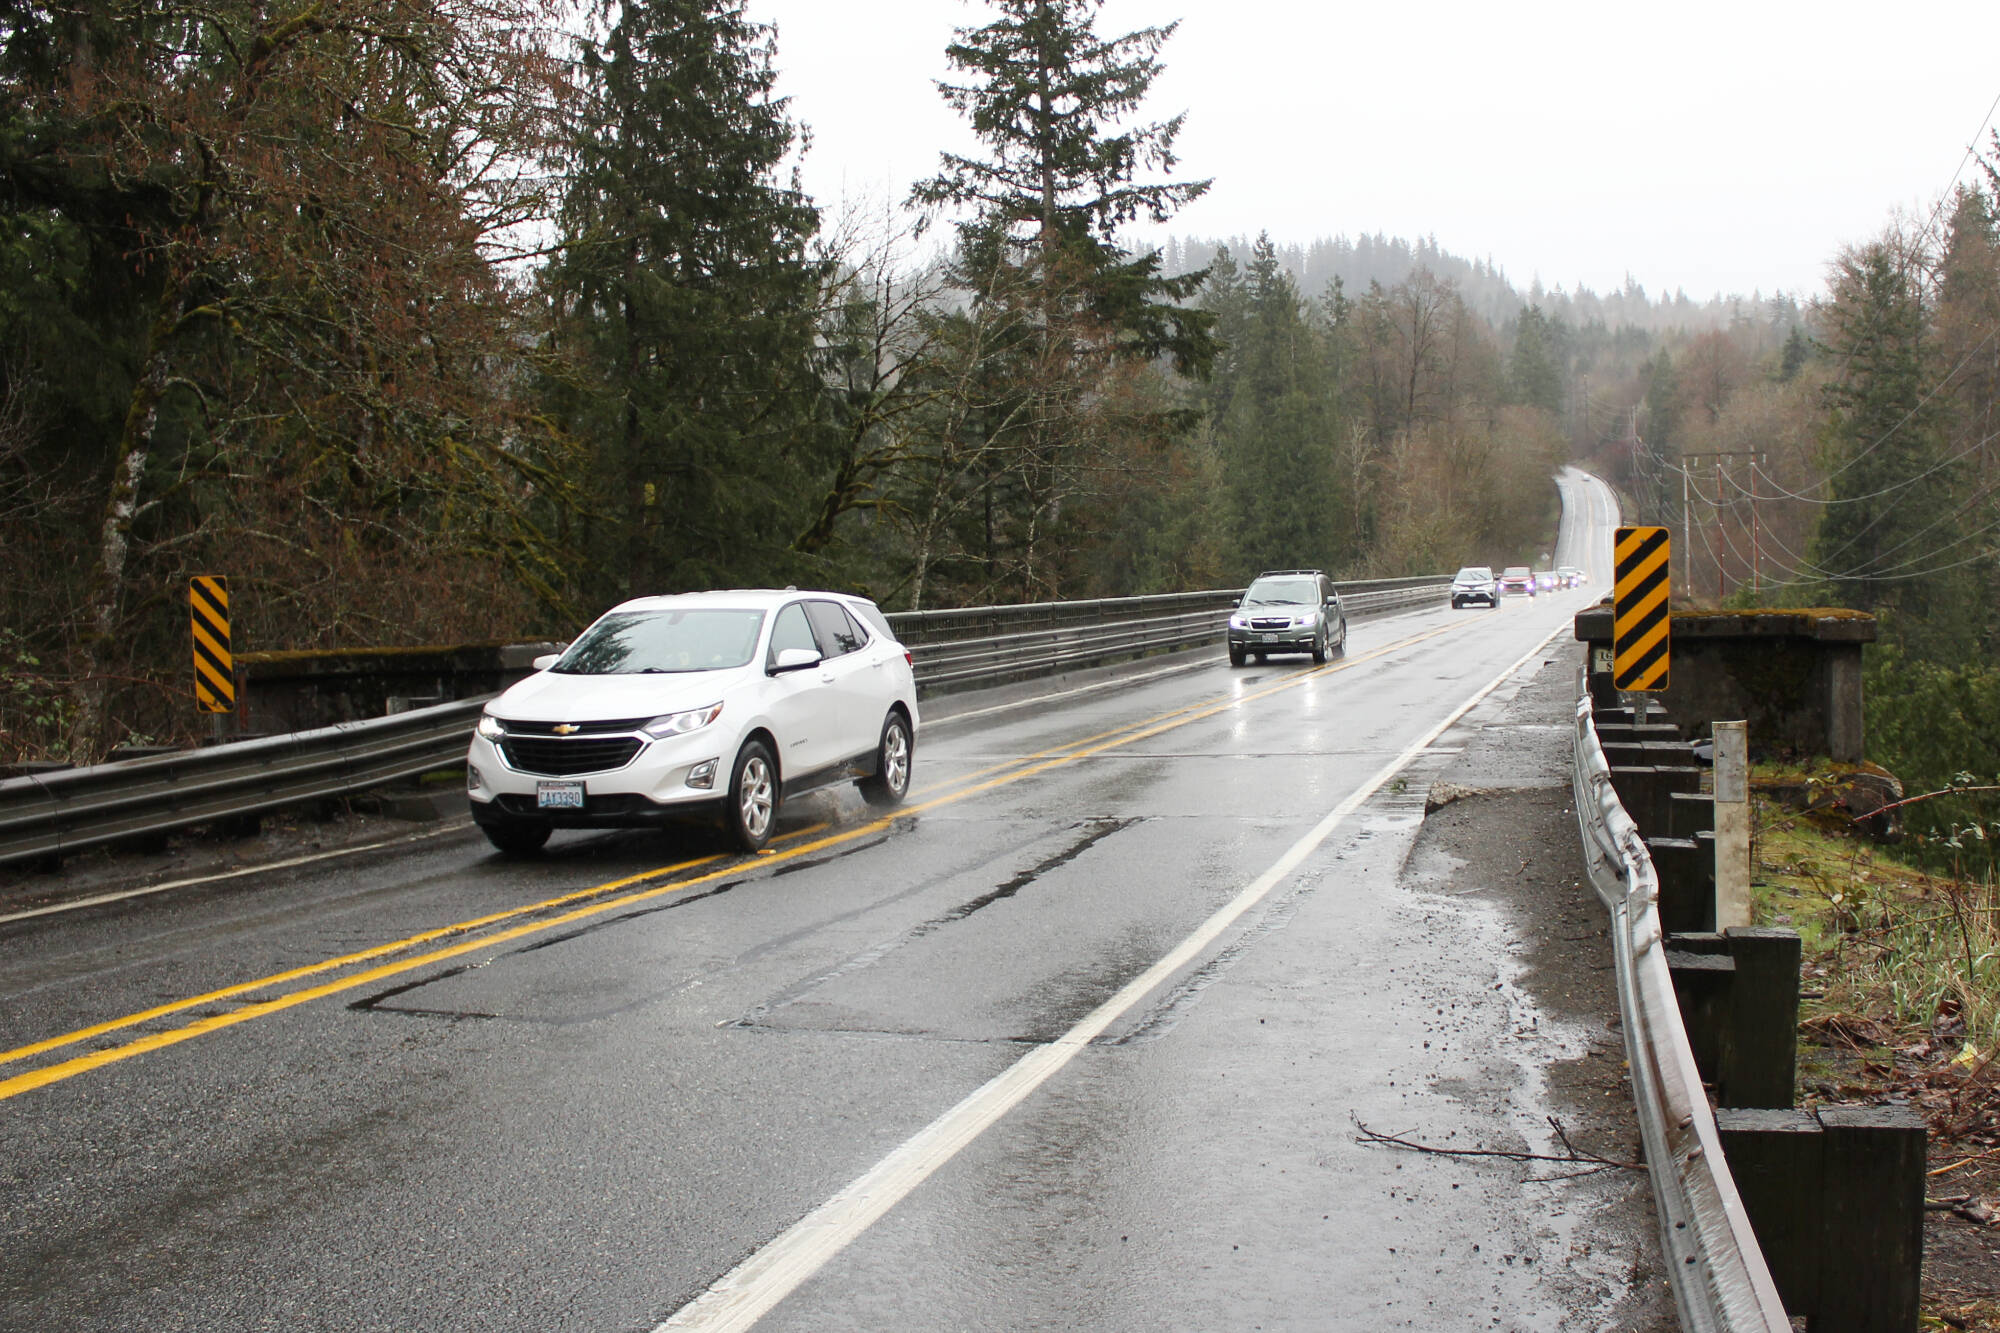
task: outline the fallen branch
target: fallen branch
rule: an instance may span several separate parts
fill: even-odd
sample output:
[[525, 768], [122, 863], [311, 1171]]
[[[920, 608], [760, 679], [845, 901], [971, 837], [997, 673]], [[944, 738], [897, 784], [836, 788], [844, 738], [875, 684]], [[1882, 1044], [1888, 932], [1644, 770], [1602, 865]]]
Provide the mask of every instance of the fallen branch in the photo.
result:
[[1354, 1116], [1354, 1122], [1360, 1134], [1359, 1142], [1397, 1147], [1429, 1155], [1460, 1157], [1488, 1157], [1519, 1161], [1551, 1162], [1592, 1166], [1593, 1171], [1610, 1169], [1645, 1170], [1644, 1164], [1614, 1159], [1576, 1147], [1569, 1138], [1566, 1129], [1555, 1116], [1548, 1116], [1548, 1122], [1565, 1151], [1559, 1155], [1512, 1150], [1445, 1148], [1419, 1142], [1397, 1135], [1385, 1134], [1372, 1130]]

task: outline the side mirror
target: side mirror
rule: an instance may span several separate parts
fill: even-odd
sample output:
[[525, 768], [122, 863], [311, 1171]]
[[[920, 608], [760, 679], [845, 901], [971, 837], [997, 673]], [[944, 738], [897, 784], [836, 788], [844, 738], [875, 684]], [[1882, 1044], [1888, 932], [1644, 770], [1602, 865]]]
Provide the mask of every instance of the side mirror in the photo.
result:
[[552, 667], [560, 658], [561, 653], [550, 653], [535, 657], [530, 664], [532, 669], [536, 671], [545, 671]]
[[1243, 598], [1239, 597], [1234, 598], [1230, 604], [1232, 608], [1241, 608]]
[[778, 651], [772, 664], [768, 670], [768, 674], [775, 675], [809, 669], [820, 664], [823, 656], [815, 649], [801, 648], [786, 648]]

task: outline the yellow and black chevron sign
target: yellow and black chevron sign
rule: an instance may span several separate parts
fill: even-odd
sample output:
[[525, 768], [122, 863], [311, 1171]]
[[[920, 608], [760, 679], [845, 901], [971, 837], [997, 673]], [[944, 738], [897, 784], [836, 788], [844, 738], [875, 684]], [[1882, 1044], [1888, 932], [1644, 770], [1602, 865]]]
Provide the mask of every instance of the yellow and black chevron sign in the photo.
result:
[[1669, 533], [1664, 526], [1620, 527], [1615, 530], [1615, 580], [1613, 600], [1613, 684], [1617, 689], [1631, 691], [1662, 691], [1668, 688], [1670, 657], [1669, 614]]
[[190, 583], [190, 596], [195, 692], [198, 709], [212, 713], [234, 712], [235, 694], [227, 580], [224, 576], [195, 576]]

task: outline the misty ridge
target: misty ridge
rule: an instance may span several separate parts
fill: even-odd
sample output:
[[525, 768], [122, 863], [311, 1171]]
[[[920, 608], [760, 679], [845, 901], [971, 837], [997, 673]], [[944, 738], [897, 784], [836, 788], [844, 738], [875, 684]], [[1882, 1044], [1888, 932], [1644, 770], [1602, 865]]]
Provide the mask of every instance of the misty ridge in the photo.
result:
[[[1442, 249], [1433, 236], [1411, 241], [1379, 234], [1316, 239], [1306, 244], [1274, 243], [1275, 256], [1305, 297], [1321, 302], [1337, 278], [1350, 300], [1366, 292], [1372, 282], [1391, 289], [1422, 268], [1453, 284], [1469, 307], [1497, 327], [1511, 326], [1525, 307], [1538, 306], [1545, 315], [1577, 327], [1633, 328], [1658, 333], [1729, 327], [1747, 317], [1768, 317], [1783, 326], [1798, 322], [1799, 301], [1786, 293], [1715, 296], [1698, 302], [1681, 290], [1656, 298], [1629, 277], [1624, 288], [1601, 295], [1585, 287], [1545, 287], [1537, 276], [1524, 291], [1512, 284], [1505, 270], [1491, 259], [1466, 259]], [[1156, 243], [1167, 276], [1186, 274], [1210, 265], [1224, 248], [1241, 264], [1250, 254], [1256, 240], [1239, 235], [1221, 239], [1169, 235]]]

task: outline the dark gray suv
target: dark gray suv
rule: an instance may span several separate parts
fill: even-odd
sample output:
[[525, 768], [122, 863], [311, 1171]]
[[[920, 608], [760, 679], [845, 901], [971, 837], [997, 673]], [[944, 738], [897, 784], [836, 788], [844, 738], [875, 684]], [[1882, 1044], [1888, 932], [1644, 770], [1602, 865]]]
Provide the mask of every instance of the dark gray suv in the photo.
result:
[[1324, 663], [1331, 654], [1343, 651], [1347, 628], [1343, 606], [1331, 580], [1321, 570], [1271, 570], [1260, 574], [1234, 606], [1226, 632], [1231, 665], [1242, 666], [1250, 655], [1262, 660], [1269, 653], [1310, 653], [1316, 663]]

